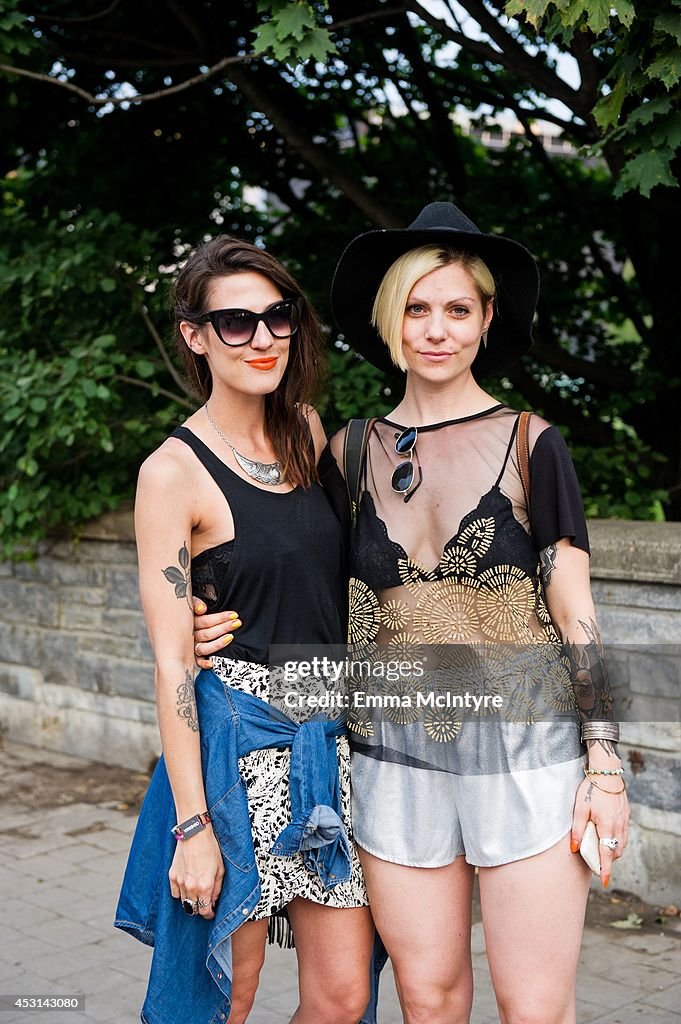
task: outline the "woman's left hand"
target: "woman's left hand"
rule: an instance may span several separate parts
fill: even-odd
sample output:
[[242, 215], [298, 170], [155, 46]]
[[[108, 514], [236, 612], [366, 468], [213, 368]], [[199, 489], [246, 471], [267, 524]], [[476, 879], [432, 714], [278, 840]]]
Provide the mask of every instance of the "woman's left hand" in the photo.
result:
[[211, 654], [218, 653], [234, 639], [233, 631], [241, 627], [242, 623], [237, 612], [229, 610], [206, 615], [206, 604], [195, 596], [192, 600], [194, 615], [194, 649], [195, 661], [199, 668], [210, 669], [214, 666], [211, 659]]
[[[613, 861], [621, 857], [627, 844], [628, 838], [629, 805], [626, 792], [620, 792], [623, 788], [622, 777], [598, 776], [596, 783], [587, 778], [580, 784], [576, 797], [571, 836], [571, 848], [573, 853], [577, 853], [588, 820], [594, 821], [599, 838], [599, 852], [601, 865], [600, 878], [605, 888], [609, 885]], [[617, 842], [615, 849], [601, 844], [600, 840], [615, 838]]]

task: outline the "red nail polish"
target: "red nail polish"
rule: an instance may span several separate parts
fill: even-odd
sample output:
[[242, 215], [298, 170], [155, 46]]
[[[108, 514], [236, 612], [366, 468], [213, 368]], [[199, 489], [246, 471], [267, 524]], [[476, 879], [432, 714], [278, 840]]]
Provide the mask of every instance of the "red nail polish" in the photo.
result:
[[570, 843], [570, 848], [572, 853], [575, 853], [579, 851], [580, 845], [572, 836]]
[[610, 876], [606, 876], [603, 880], [603, 885], [606, 889], [609, 885], [610, 880]]

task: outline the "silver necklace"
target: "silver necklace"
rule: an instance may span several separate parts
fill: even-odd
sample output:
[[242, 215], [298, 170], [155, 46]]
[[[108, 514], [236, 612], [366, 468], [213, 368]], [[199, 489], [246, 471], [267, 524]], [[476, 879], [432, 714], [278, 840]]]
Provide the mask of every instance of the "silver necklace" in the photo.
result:
[[284, 482], [282, 464], [278, 461], [268, 464], [255, 460], [250, 459], [239, 453], [233, 444], [224, 434], [212, 418], [206, 404], [204, 408], [209, 422], [218, 435], [231, 449], [238, 464], [246, 474], [258, 482], [270, 486], [275, 486]]

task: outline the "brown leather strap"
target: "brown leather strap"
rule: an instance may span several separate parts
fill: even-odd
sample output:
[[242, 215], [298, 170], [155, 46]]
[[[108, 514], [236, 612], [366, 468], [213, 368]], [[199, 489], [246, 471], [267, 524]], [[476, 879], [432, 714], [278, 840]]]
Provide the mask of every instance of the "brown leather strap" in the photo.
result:
[[530, 490], [531, 486], [529, 460], [530, 462], [529, 443], [529, 425], [532, 412], [524, 411], [519, 414], [517, 431], [516, 436], [516, 452], [518, 465], [525, 497], [527, 510], [529, 516], [530, 502]]

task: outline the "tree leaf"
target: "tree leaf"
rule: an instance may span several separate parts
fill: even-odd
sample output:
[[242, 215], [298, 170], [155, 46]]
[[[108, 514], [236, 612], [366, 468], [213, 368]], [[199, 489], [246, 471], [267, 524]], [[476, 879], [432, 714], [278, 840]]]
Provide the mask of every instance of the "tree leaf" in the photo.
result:
[[629, 0], [617, 0], [617, 2], [612, 5], [618, 18], [627, 29], [630, 27], [636, 15], [634, 4]]
[[653, 188], [658, 185], [676, 186], [677, 182], [671, 174], [670, 163], [675, 153], [670, 149], [643, 153], [628, 161], [625, 165], [613, 192], [616, 197], [621, 197], [626, 191], [638, 189], [647, 199]]
[[142, 359], [138, 359], [135, 363], [135, 371], [141, 378], [146, 379], [152, 377], [155, 373], [155, 365], [148, 360]]
[[672, 13], [661, 13], [655, 19], [654, 26], [656, 30], [666, 33], [674, 37], [678, 44], [681, 45], [681, 15]]
[[105, 277], [100, 280], [100, 287], [103, 292], [108, 293], [113, 292], [116, 288], [116, 282], [113, 278], [109, 277]]
[[639, 124], [643, 125], [648, 124], [658, 115], [668, 113], [672, 107], [672, 101], [668, 98], [661, 96], [649, 101], [645, 102], [629, 113], [626, 122], [627, 126]]
[[[256, 53], [266, 53], [270, 52], [279, 60], [279, 52], [282, 48], [276, 23], [269, 21], [257, 27], [254, 31], [255, 37], [253, 48]], [[286, 55], [289, 49], [286, 45], [283, 49]]]
[[590, 0], [589, 4], [580, 2], [579, 5], [585, 12], [589, 29], [596, 35], [603, 33], [608, 27], [610, 23], [610, 13], [612, 5], [609, 0]]
[[292, 37], [299, 42], [303, 40], [310, 30], [314, 30], [316, 26], [314, 14], [307, 4], [298, 2], [289, 3], [287, 7], [273, 16], [273, 20], [277, 27], [277, 35], [282, 40]]
[[593, 112], [594, 117], [599, 127], [603, 130], [612, 125], [617, 124], [622, 105], [627, 93], [627, 88], [624, 74], [621, 75], [608, 95], [604, 96], [595, 106]]
[[668, 48], [651, 63], [644, 70], [649, 79], [658, 79], [669, 89], [681, 79], [681, 54], [676, 47]]
[[538, 28], [545, 16], [550, 4], [547, 0], [526, 0], [526, 3], [521, 0], [510, 0], [506, 3], [505, 10], [505, 14], [510, 18], [517, 18], [522, 16], [536, 29]]
[[635, 913], [631, 913], [626, 917], [628, 918], [609, 922], [609, 926], [620, 929], [637, 929], [641, 927], [643, 923], [643, 918], [639, 915]]
[[322, 28], [318, 28], [311, 32], [307, 33], [304, 40], [293, 53], [299, 61], [306, 61], [311, 58], [322, 63], [325, 60], [328, 54], [334, 51], [335, 46], [327, 30]]

